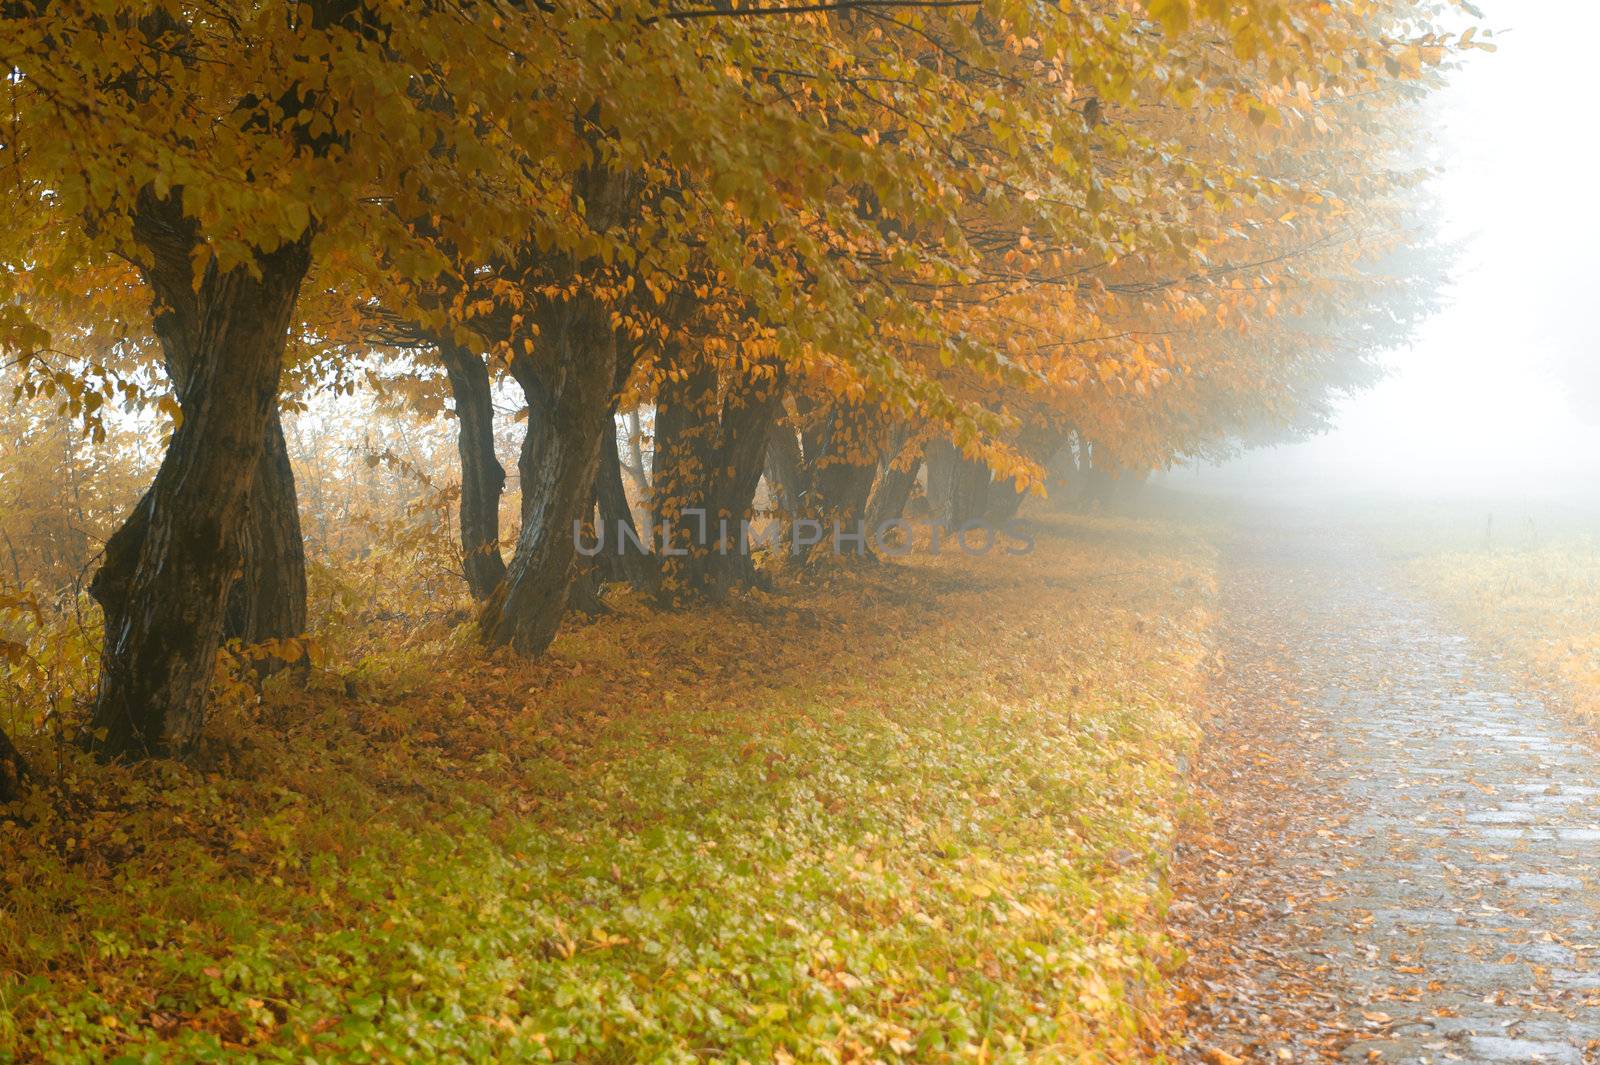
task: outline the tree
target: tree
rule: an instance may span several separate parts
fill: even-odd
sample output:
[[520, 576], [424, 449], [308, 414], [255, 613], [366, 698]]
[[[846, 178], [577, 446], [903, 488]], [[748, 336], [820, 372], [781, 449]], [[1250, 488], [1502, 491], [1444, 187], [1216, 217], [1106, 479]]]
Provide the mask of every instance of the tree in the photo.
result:
[[458, 423], [458, 451], [462, 468], [459, 513], [465, 577], [473, 597], [483, 601], [493, 595], [507, 572], [500, 548], [499, 512], [501, 495], [505, 482], [505, 472], [496, 454], [493, 421], [492, 387], [489, 370], [483, 358], [451, 338], [439, 342], [438, 353], [447, 371]]
[[27, 764], [3, 729], [0, 729], [0, 805], [16, 801], [21, 795], [22, 789], [29, 780], [30, 772]]
[[[250, 532], [252, 501], [276, 412], [279, 377], [298, 296], [317, 256], [336, 263], [341, 249], [383, 245], [387, 260], [428, 276], [439, 270], [432, 240], [401, 221], [424, 216], [425, 190], [445, 185], [451, 162], [471, 157], [452, 202], [461, 212], [433, 228], [457, 248], [487, 249], [499, 237], [474, 235], [474, 214], [526, 180], [526, 154], [501, 129], [454, 122], [418, 90], [422, 84], [486, 111], [514, 112], [518, 87], [496, 77], [474, 14], [440, 12], [388, 21], [357, 3], [302, 4], [287, 19], [243, 4], [111, 19], [60, 5], [8, 5], [0, 58], [14, 74], [5, 87], [13, 120], [7, 146], [20, 176], [8, 189], [21, 224], [11, 236], [16, 254], [37, 254], [33, 285], [71, 290], [89, 269], [118, 258], [134, 264], [158, 307], [152, 324], [172, 372], [180, 419], [146, 501], [120, 536], [132, 566], [108, 575], [101, 678], [92, 721], [98, 748], [106, 756], [183, 751], [198, 738], [231, 586]], [[6, 346], [29, 353], [48, 347], [49, 335], [25, 318], [7, 321]], [[257, 499], [255, 514], [284, 513]]]
[[[1143, 470], [1199, 448], [1221, 447], [1261, 421], [1302, 419], [1337, 382], [1356, 380], [1345, 323], [1405, 319], [1431, 279], [1386, 286], [1372, 267], [1391, 247], [1413, 178], [1375, 149], [1403, 125], [1453, 43], [1430, 26], [1433, 7], [1101, 0], [1064, 6], [1016, 2], [680, 7], [659, 2], [382, 8], [350, 0], [315, 0], [286, 13], [230, 0], [205, 7], [113, 14], [31, 2], [4, 5], [9, 198], [18, 224], [0, 238], [0, 345], [38, 363], [65, 317], [88, 341], [75, 389], [94, 376], [95, 350], [141, 344], [105, 333], [94, 300], [101, 278], [137, 278], [173, 396], [176, 426], [156, 477], [95, 582], [108, 621], [94, 722], [105, 755], [182, 751], [197, 739], [221, 635], [296, 626], [295, 507], [276, 422], [291, 334], [337, 372], [371, 318], [401, 323], [440, 353], [460, 418], [463, 556], [487, 643], [538, 655], [556, 635], [574, 579], [574, 529], [601, 508], [619, 513], [615, 411], [644, 388], [659, 404], [653, 505], [665, 516], [700, 504], [719, 521], [747, 514], [762, 466], [781, 474], [788, 502], [851, 525], [869, 511], [876, 483], [887, 514], [910, 485], [896, 455], [911, 424], [948, 519], [980, 515], [996, 481], [1017, 501], [1068, 428], [1091, 446], [1095, 467]], [[519, 384], [529, 412], [520, 458], [521, 522], [510, 563], [499, 569], [499, 470], [486, 400], [500, 366]], [[701, 592], [729, 585], [706, 554], [668, 577]]]
[[[504, 581], [485, 605], [479, 624], [485, 641], [493, 646], [510, 646], [524, 655], [539, 655], [555, 636], [567, 604], [576, 553], [574, 528], [593, 511], [602, 442], [615, 442], [614, 404], [620, 381], [627, 378], [609, 305], [594, 275], [603, 264], [601, 255], [572, 252], [537, 259], [520, 282], [539, 341], [512, 354], [510, 370], [523, 392], [528, 407], [527, 428], [518, 462], [522, 492], [521, 525]], [[571, 193], [589, 225], [600, 234], [625, 221], [638, 190], [630, 174], [596, 155], [592, 147], [589, 161], [575, 176]]]

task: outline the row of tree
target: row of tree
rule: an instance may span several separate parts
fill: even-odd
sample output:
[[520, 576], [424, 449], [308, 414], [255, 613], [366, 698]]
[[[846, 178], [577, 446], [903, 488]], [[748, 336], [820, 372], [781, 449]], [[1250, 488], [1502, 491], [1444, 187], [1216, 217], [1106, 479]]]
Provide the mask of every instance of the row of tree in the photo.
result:
[[[1420, 129], [1419, 102], [1450, 55], [1478, 42], [1438, 30], [1451, 5], [1380, 0], [1311, 5], [1284, 0], [830, 0], [820, 3], [669, 0], [517, 0], [389, 5], [360, 0], [93, 5], [10, 0], [0, 3], [1, 191], [12, 222], [0, 237], [0, 344], [21, 364], [28, 392], [52, 392], [89, 435], [139, 409], [163, 410], [174, 426], [154, 481], [109, 543], [90, 589], [105, 618], [92, 736], [107, 757], [179, 752], [198, 739], [220, 644], [298, 635], [305, 629], [305, 564], [281, 408], [310, 389], [352, 390], [380, 363], [387, 388], [412, 396], [446, 388], [459, 426], [462, 573], [480, 605], [483, 640], [534, 656], [549, 646], [578, 580], [628, 578], [681, 605], [752, 579], [747, 558], [699, 535], [694, 510], [739, 527], [764, 476], [788, 512], [877, 523], [900, 513], [923, 460], [942, 515], [953, 522], [1017, 501], [1069, 442], [1101, 469], [1142, 469], [1316, 422], [1330, 393], [1365, 381], [1373, 353], [1400, 340], [1432, 299], [1437, 259], [1417, 230], [1416, 164], [1394, 148]], [[621, 553], [597, 575], [576, 564], [574, 523], [638, 526], [628, 504], [616, 418], [644, 407], [655, 412], [649, 507], [683, 542]], [[506, 557], [492, 399], [508, 379], [525, 404], [519, 525]]]

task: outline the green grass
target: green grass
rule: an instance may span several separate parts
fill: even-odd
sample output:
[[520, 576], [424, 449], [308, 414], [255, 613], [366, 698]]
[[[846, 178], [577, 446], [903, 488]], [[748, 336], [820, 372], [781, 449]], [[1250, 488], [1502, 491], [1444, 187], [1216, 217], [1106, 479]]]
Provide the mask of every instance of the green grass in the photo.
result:
[[197, 765], [98, 770], [68, 762], [65, 794], [37, 795], [27, 822], [0, 825], [0, 1058], [58, 1061], [338, 1060], [883, 1061], [1146, 1059], [1162, 1009], [1161, 876], [1180, 788], [1173, 760], [1192, 741], [1188, 702], [1201, 653], [1208, 557], [1171, 530], [1084, 520], [1052, 526], [1028, 558], [940, 559], [874, 569], [707, 613], [662, 616], [626, 604], [617, 616], [567, 634], [544, 663], [482, 658], [441, 621], [421, 625], [303, 692], [271, 691], [264, 707], [226, 709]]

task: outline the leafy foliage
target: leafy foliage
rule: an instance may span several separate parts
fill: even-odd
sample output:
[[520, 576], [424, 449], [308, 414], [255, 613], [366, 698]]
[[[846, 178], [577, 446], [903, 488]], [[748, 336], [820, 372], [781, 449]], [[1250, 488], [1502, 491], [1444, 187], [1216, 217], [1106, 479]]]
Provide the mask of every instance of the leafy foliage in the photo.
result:
[[[1348, 341], [1297, 326], [1405, 298], [1359, 265], [1405, 237], [1405, 165], [1384, 147], [1413, 133], [1415, 92], [1452, 53], [1486, 43], [1434, 28], [1435, 6], [1136, 3], [1121, 1], [1063, 7], [997, 1], [989, 4], [761, 17], [759, 8], [689, 13], [643, 1], [605, 10], [445, 9], [402, 17], [313, 9], [287, 23], [249, 5], [163, 18], [105, 20], [56, 8], [12, 23], [5, 55], [13, 133], [5, 146], [24, 177], [10, 189], [23, 224], [10, 233], [4, 291], [19, 296], [7, 342], [31, 358], [69, 335], [105, 369], [111, 345], [131, 360], [153, 349], [124, 260], [149, 264], [130, 223], [145, 198], [177, 191], [202, 236], [196, 256], [226, 268], [315, 230], [313, 274], [302, 312], [308, 357], [373, 338], [372, 319], [474, 333], [507, 356], [533, 349], [534, 304], [587, 285], [646, 331], [672, 292], [718, 307], [718, 335], [731, 339], [750, 330], [817, 388], [944, 423], [964, 447], [1004, 466], [1015, 415], [1039, 402], [1147, 465], [1237, 426], [1219, 388], [1290, 410], [1315, 398], [1295, 368]], [[602, 204], [584, 183], [603, 170], [629, 176], [623, 202]], [[587, 264], [577, 280], [552, 267], [560, 253]]]

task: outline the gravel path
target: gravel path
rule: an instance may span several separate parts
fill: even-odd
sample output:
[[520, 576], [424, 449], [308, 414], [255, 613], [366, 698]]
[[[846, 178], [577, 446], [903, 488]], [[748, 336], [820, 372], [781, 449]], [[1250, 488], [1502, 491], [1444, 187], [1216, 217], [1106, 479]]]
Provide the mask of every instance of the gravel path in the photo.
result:
[[1521, 687], [1355, 541], [1308, 530], [1241, 541], [1227, 554], [1219, 717], [1210, 731], [1211, 765], [1201, 773], [1220, 812], [1220, 827], [1180, 855], [1178, 919], [1195, 957], [1192, 1054], [1210, 1061], [1331, 1059], [1395, 1062], [1600, 1062], [1600, 756], [1576, 740], [1537, 695]]

